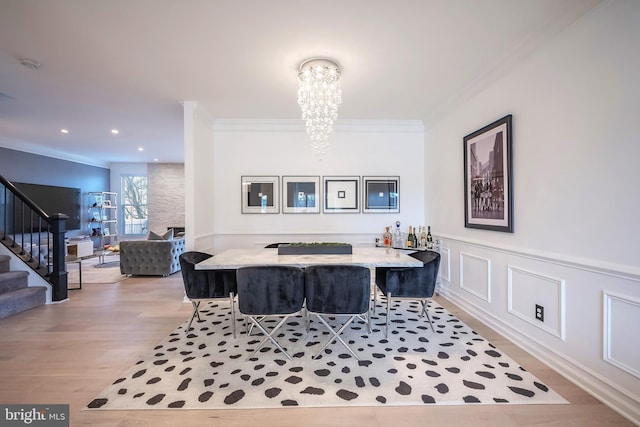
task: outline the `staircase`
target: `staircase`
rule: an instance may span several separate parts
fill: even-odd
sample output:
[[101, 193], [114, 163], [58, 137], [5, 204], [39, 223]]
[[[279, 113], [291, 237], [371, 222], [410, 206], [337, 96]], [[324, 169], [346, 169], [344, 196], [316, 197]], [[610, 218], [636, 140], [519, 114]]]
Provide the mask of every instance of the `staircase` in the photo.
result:
[[[46, 295], [50, 302], [63, 301], [68, 298], [67, 277], [65, 258], [65, 239], [67, 214], [59, 213], [49, 215], [4, 177], [0, 175], [0, 242], [27, 265], [34, 272], [51, 284], [51, 293], [47, 291]], [[2, 318], [2, 304], [0, 304], [0, 318]]]
[[8, 317], [13, 315], [45, 304], [46, 300], [46, 287], [41, 286], [29, 287], [27, 279], [29, 273], [26, 271], [10, 271], [10, 257], [7, 255], [0, 255], [0, 319]]

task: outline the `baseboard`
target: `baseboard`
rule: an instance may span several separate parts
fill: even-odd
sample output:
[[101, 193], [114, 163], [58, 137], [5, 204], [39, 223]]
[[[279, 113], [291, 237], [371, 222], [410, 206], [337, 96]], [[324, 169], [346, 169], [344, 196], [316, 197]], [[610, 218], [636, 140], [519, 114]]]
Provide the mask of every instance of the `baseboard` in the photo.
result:
[[451, 288], [440, 289], [441, 296], [458, 306], [492, 329], [504, 336], [527, 352], [546, 364], [558, 373], [634, 423], [640, 426], [640, 398], [629, 390], [621, 389], [618, 385], [609, 383], [606, 378], [574, 361], [562, 354], [558, 353], [528, 337], [521, 334], [510, 326], [490, 313], [483, 310], [462, 296], [451, 291]]

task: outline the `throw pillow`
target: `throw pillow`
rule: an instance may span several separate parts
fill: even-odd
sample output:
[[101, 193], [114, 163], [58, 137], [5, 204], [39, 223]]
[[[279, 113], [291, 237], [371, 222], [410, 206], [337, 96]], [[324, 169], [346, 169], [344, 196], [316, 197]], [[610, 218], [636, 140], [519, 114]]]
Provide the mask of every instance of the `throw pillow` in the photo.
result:
[[149, 231], [147, 238], [147, 240], [169, 240], [169, 241], [173, 240], [173, 229], [171, 229], [164, 233], [164, 234], [160, 235], [152, 231]]

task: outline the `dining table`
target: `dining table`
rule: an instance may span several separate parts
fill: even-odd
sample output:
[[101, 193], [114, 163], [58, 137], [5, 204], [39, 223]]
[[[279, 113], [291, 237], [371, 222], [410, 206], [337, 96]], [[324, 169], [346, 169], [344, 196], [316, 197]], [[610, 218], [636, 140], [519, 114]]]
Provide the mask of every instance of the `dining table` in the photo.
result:
[[384, 247], [352, 247], [352, 254], [316, 254], [294, 255], [278, 255], [278, 248], [240, 249], [227, 249], [195, 265], [196, 270], [235, 269], [249, 266], [268, 265], [295, 266], [303, 268], [314, 265], [354, 265], [372, 268], [379, 267], [422, 267], [423, 263], [419, 260], [408, 255], [402, 250]]

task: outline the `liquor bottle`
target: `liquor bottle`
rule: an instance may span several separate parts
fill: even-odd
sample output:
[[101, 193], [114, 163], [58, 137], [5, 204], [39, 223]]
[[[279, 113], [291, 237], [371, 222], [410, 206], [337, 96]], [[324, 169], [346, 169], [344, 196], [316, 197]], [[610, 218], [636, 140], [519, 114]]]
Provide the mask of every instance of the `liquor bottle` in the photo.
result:
[[415, 249], [419, 248], [418, 247], [418, 240], [415, 227], [412, 230], [412, 247]]
[[425, 231], [425, 227], [423, 226], [421, 226], [420, 230], [420, 246], [422, 249], [426, 249], [427, 247], [427, 235]]
[[428, 226], [427, 237], [426, 235], [427, 244], [427, 248], [429, 249], [433, 249], [433, 240], [430, 229], [430, 226]]
[[411, 248], [413, 244], [412, 229], [411, 225], [410, 227], [409, 225], [409, 230], [407, 236], [406, 246], [407, 248]]
[[393, 238], [394, 239], [392, 245], [396, 247], [402, 247], [404, 246], [404, 242], [402, 240], [400, 229], [400, 221], [396, 221], [396, 229]]
[[390, 231], [390, 227], [388, 226], [387, 225], [385, 233], [383, 235], [383, 243], [385, 247], [391, 247], [392, 245], [392, 235]]

